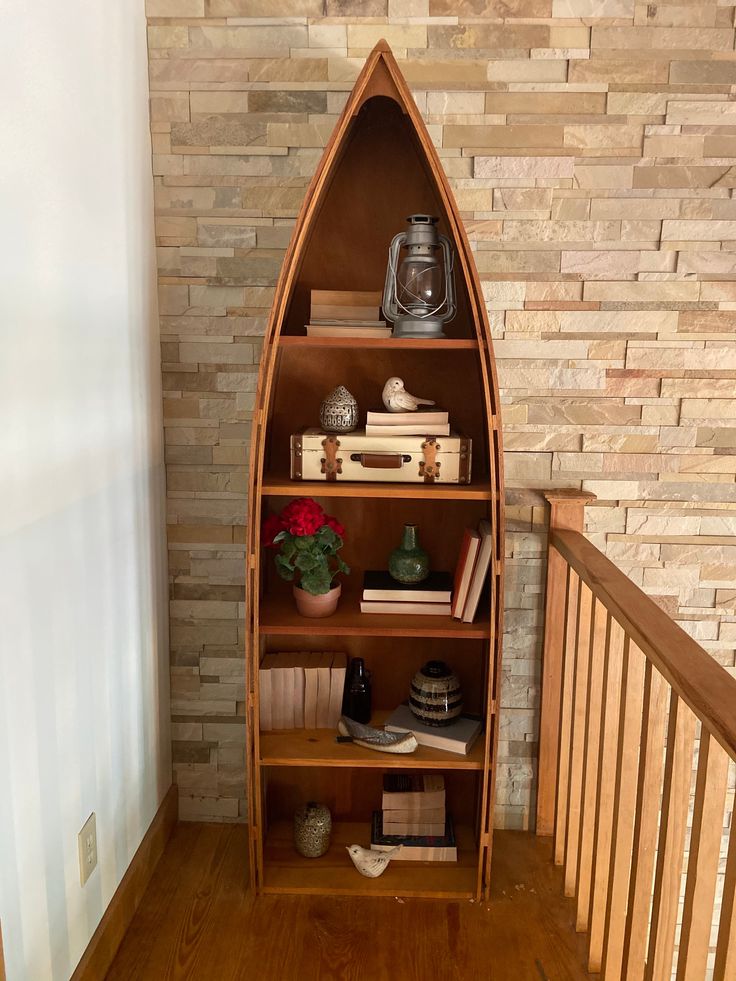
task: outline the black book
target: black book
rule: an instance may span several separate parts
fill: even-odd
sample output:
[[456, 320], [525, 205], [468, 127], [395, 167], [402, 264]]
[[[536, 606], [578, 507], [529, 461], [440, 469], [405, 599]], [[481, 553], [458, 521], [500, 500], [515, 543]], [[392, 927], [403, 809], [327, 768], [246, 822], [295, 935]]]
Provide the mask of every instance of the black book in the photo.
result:
[[383, 834], [383, 816], [381, 811], [374, 811], [372, 819], [371, 842], [371, 850], [388, 851], [397, 846], [402, 846], [397, 859], [401, 861], [457, 861], [457, 845], [452, 818], [448, 813], [446, 819], [445, 834], [440, 836], [421, 836], [387, 835]]
[[369, 570], [364, 573], [363, 599], [367, 601], [379, 601], [443, 603], [450, 603], [453, 583], [451, 572], [431, 572], [426, 579], [418, 583], [401, 583], [394, 579], [388, 571]]

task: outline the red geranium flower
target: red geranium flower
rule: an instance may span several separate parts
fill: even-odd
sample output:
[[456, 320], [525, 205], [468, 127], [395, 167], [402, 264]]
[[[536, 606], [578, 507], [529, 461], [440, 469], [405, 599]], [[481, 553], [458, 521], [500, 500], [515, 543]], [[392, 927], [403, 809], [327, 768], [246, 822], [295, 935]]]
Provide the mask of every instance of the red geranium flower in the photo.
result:
[[263, 543], [265, 547], [271, 547], [275, 545], [274, 540], [277, 534], [284, 530], [285, 526], [280, 516], [273, 514], [269, 514], [266, 518], [263, 523], [262, 529]]
[[320, 505], [310, 498], [301, 498], [291, 501], [283, 510], [281, 516], [284, 525], [292, 535], [299, 537], [314, 535], [325, 523], [325, 514]]
[[326, 523], [336, 534], [342, 538], [346, 537], [345, 536], [345, 529], [335, 517], [330, 515], [326, 515]]

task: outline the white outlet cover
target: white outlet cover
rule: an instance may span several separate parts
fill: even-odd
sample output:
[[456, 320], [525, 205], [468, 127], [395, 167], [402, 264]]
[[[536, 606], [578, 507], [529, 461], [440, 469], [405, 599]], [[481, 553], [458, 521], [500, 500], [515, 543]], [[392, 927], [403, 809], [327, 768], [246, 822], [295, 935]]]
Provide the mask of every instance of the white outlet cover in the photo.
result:
[[78, 834], [78, 845], [80, 872], [80, 882], [83, 887], [97, 865], [96, 815], [93, 811]]

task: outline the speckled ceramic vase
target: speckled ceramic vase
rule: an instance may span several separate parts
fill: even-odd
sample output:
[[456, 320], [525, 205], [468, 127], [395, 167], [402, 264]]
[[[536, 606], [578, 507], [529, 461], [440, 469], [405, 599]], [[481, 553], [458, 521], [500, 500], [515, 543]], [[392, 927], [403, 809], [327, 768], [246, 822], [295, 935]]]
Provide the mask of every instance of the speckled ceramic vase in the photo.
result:
[[294, 844], [298, 853], [307, 858], [317, 858], [325, 854], [329, 850], [332, 824], [330, 811], [325, 805], [314, 802], [309, 802], [297, 809], [294, 816]]
[[320, 425], [325, 432], [346, 433], [353, 431], [357, 427], [359, 414], [358, 405], [355, 399], [345, 387], [340, 385], [331, 392], [322, 403], [320, 409]]
[[390, 574], [396, 581], [404, 583], [418, 583], [424, 581], [429, 574], [429, 556], [419, 545], [418, 541], [417, 526], [413, 524], [405, 524], [400, 546], [390, 554], [388, 564], [388, 570]]
[[440, 727], [449, 724], [462, 713], [463, 705], [462, 691], [457, 677], [443, 661], [432, 660], [428, 662], [414, 677], [411, 683], [409, 705], [412, 712], [417, 719], [427, 725]]

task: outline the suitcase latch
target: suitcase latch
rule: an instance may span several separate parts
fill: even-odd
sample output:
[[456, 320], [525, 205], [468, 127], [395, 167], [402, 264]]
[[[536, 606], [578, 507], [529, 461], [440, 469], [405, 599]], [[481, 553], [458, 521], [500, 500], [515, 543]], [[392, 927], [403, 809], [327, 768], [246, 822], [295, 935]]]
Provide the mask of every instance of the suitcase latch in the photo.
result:
[[424, 482], [430, 483], [439, 478], [441, 463], [436, 460], [437, 453], [441, 448], [434, 438], [427, 438], [421, 445], [423, 456], [423, 460], [419, 462], [419, 476], [423, 478]]
[[342, 458], [337, 458], [337, 453], [340, 443], [336, 436], [328, 436], [321, 443], [326, 455], [321, 460], [321, 473], [326, 475], [326, 481], [336, 481], [337, 474], [342, 474]]

